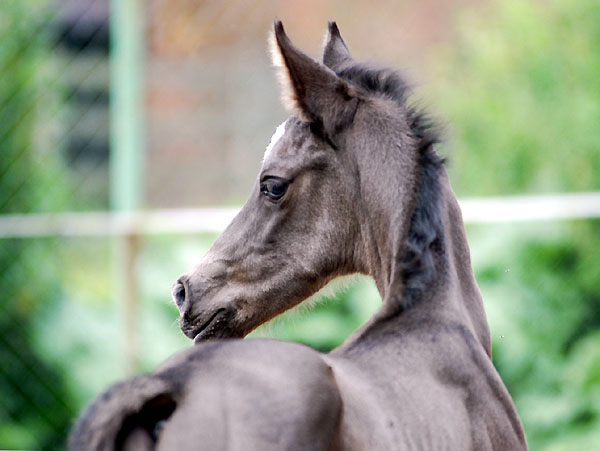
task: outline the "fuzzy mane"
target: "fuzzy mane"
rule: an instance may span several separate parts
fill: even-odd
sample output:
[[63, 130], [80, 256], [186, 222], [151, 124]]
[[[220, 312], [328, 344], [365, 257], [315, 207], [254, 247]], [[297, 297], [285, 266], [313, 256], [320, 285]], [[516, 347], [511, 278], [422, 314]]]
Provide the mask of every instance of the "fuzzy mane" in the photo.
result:
[[347, 81], [360, 87], [370, 93], [385, 96], [397, 102], [405, 110], [409, 127], [416, 141], [420, 155], [420, 176], [417, 185], [417, 196], [415, 209], [412, 216], [409, 230], [405, 243], [405, 252], [401, 267], [404, 289], [399, 307], [401, 311], [408, 309], [422, 298], [430, 285], [434, 280], [437, 272], [435, 264], [434, 253], [441, 252], [443, 236], [441, 213], [441, 190], [439, 175], [444, 162], [434, 150], [434, 144], [439, 143], [441, 139], [438, 124], [426, 113], [408, 102], [412, 91], [410, 86], [397, 72], [387, 69], [376, 69], [356, 64], [340, 70], [337, 75]]
[[431, 147], [421, 155], [420, 161], [421, 173], [417, 188], [417, 202], [411, 221], [409, 230], [405, 243], [405, 253], [401, 266], [404, 285], [404, 289], [401, 306], [402, 310], [408, 309], [422, 298], [432, 282], [434, 282], [437, 272], [434, 255], [444, 250], [441, 210], [441, 190], [439, 175], [443, 162]]
[[370, 93], [385, 96], [395, 101], [405, 109], [409, 127], [419, 144], [419, 150], [424, 153], [432, 146], [441, 141], [440, 129], [437, 123], [422, 109], [410, 104], [409, 99], [412, 92], [411, 87], [398, 72], [388, 69], [378, 69], [359, 64], [354, 64], [335, 73], [343, 79], [360, 87]]

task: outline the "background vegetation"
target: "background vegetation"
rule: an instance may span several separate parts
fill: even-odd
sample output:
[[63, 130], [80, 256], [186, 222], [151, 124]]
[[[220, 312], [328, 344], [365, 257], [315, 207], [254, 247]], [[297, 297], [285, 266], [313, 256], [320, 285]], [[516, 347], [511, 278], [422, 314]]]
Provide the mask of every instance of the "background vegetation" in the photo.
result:
[[[430, 80], [423, 93], [448, 125], [449, 141], [441, 151], [449, 156], [452, 181], [459, 196], [496, 195], [600, 190], [600, 2], [593, 0], [566, 1], [493, 0], [483, 7], [459, 13], [452, 37], [429, 56]], [[518, 406], [532, 450], [565, 450], [596, 449], [600, 436], [600, 220], [468, 227], [476, 275], [484, 295], [493, 337], [494, 360]], [[119, 306], [103, 301], [110, 297], [109, 242], [103, 239], [76, 241], [43, 239], [1, 239], [0, 246], [0, 368], [0, 448], [60, 449], [71, 421], [85, 402], [114, 380], [123, 377], [122, 362], [115, 358], [122, 344]], [[9, 0], [0, 5], [0, 213], [67, 210], [74, 202], [69, 190], [69, 172], [53, 149], [60, 145], [51, 136], [63, 96], [60, 88], [48, 82], [52, 69], [43, 62], [47, 43], [43, 33], [33, 33], [40, 19], [31, 6], [41, 2]], [[143, 238], [138, 270], [143, 305], [139, 336], [142, 341], [141, 370], [149, 370], [173, 352], [188, 345], [176, 325], [177, 312], [168, 300], [168, 287], [209, 245], [214, 236], [164, 237]], [[254, 333], [301, 341], [325, 352], [340, 343], [376, 309], [380, 300], [371, 282], [360, 280], [343, 293], [320, 300], [308, 313], [298, 310]]]
[[[45, 313], [59, 299], [61, 288], [58, 267], [45, 264], [51, 257], [55, 247], [55, 240], [35, 240], [5, 239], [0, 242], [0, 421], [0, 448], [37, 448], [56, 449], [61, 447], [77, 407], [63, 377], [63, 370], [49, 362], [42, 349], [36, 345], [33, 331]], [[67, 203], [66, 183], [56, 183], [56, 178], [66, 177], [58, 158], [39, 138], [49, 133], [49, 116], [58, 101], [58, 97], [42, 90], [48, 80], [43, 69], [44, 32], [31, 33], [41, 25], [30, 13], [32, 1], [10, 0], [1, 5], [0, 31], [0, 213], [17, 213], [61, 210]]]

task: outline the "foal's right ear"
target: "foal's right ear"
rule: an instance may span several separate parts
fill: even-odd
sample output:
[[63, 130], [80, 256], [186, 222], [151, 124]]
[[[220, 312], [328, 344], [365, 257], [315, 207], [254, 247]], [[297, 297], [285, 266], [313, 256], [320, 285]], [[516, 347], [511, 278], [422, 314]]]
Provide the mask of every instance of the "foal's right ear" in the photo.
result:
[[346, 66], [354, 62], [347, 46], [342, 37], [335, 21], [329, 21], [328, 28], [328, 32], [325, 39], [323, 59], [323, 64], [331, 69], [335, 72], [337, 72]]
[[354, 87], [336, 75], [331, 69], [309, 57], [294, 46], [286, 35], [281, 21], [276, 20], [274, 24], [274, 31], [271, 41], [271, 47], [273, 62], [277, 69], [282, 88], [282, 95], [285, 106], [297, 114], [302, 120], [317, 124], [326, 135], [330, 139], [352, 120], [358, 103]]

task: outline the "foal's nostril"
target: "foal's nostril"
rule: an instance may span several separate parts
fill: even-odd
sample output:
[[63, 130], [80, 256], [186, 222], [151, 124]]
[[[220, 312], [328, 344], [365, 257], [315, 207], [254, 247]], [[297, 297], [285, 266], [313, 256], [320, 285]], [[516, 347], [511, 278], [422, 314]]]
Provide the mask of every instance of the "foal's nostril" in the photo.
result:
[[173, 299], [177, 306], [177, 307], [181, 309], [184, 303], [186, 296], [186, 291], [185, 286], [182, 282], [178, 280], [175, 284], [172, 289], [172, 295]]

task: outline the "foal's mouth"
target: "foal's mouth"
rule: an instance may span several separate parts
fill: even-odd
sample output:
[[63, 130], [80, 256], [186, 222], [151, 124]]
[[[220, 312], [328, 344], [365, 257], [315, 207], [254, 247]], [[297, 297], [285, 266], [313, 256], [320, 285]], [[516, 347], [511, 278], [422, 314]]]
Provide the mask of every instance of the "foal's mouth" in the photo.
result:
[[224, 321], [228, 315], [227, 308], [219, 308], [211, 315], [209, 319], [200, 325], [194, 332], [194, 336], [193, 340], [195, 344], [210, 338], [224, 338], [234, 335], [228, 332], [229, 328], [226, 321]]

